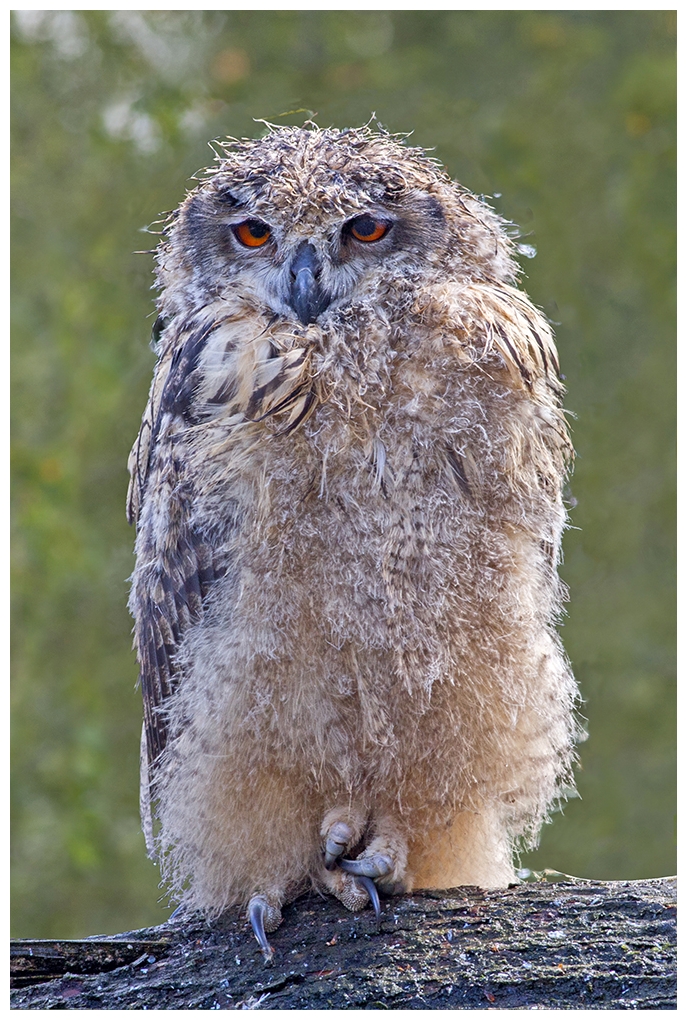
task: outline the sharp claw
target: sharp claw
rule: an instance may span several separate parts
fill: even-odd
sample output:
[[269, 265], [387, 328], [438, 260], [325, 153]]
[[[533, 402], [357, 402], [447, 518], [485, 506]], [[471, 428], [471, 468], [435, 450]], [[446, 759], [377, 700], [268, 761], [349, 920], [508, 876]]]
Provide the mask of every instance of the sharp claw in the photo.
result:
[[325, 867], [328, 871], [332, 871], [336, 866], [338, 859], [344, 851], [345, 847], [338, 844], [334, 844], [330, 841], [328, 841], [325, 849], [324, 860]]
[[265, 930], [265, 918], [267, 913], [268, 907], [267, 901], [261, 896], [255, 896], [250, 899], [248, 910], [248, 915], [253, 931], [261, 949], [266, 964], [271, 964], [274, 954], [274, 950], [268, 941]]
[[356, 876], [355, 881], [359, 885], [367, 892], [375, 912], [377, 922], [379, 923], [381, 919], [381, 906], [378, 891], [373, 880], [366, 876]]
[[338, 860], [345, 851], [348, 844], [352, 837], [352, 833], [350, 827], [345, 823], [340, 822], [335, 824], [331, 827], [325, 843], [324, 856], [324, 860], [325, 868], [330, 871], [335, 868]]
[[362, 858], [353, 861], [344, 859], [338, 861], [339, 867], [346, 872], [357, 877], [376, 878], [381, 878], [388, 874], [393, 868], [393, 864], [390, 858], [384, 855], [375, 855], [374, 857]]

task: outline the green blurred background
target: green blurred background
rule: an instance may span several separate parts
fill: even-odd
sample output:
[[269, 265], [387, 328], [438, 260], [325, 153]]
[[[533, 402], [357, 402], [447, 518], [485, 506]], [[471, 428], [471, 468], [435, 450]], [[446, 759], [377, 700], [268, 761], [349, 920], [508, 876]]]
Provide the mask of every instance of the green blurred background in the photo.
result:
[[134, 536], [125, 522], [126, 459], [144, 406], [153, 360], [148, 341], [153, 315], [151, 255], [132, 254], [155, 243], [140, 229], [179, 202], [194, 172], [211, 160], [207, 140], [220, 135], [253, 135], [262, 129], [252, 118], [298, 124], [312, 112], [321, 125], [360, 125], [374, 112], [391, 131], [414, 130], [413, 143], [432, 147], [455, 177], [520, 225], [539, 256], [524, 263], [527, 290], [555, 323], [579, 458], [571, 486], [577, 504], [566, 540], [563, 573], [573, 593], [562, 634], [582, 689], [591, 737], [581, 748], [580, 793], [542, 834], [541, 848], [522, 863], [600, 879], [660, 876], [675, 871], [674, 597], [675, 13], [667, 11], [194, 12], [22, 11], [13, 20], [13, 599], [13, 934], [23, 937], [72, 937], [131, 929], [166, 918], [155, 867], [146, 859], [137, 813], [138, 751], [141, 711], [126, 603]]

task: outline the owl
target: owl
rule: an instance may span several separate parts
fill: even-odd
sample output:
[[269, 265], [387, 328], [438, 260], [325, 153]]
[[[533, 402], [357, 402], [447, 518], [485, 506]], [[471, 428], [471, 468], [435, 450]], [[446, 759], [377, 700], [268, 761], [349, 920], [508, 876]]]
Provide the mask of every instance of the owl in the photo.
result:
[[321, 129], [309, 121], [302, 127], [267, 127], [264, 137], [221, 142], [216, 161], [167, 221], [156, 257], [159, 314], [153, 330], [157, 359], [149, 400], [130, 460], [129, 520], [136, 522], [136, 563], [130, 597], [144, 706], [140, 802], [146, 839], [174, 901], [213, 917], [233, 905], [245, 908], [266, 960], [283, 905], [310, 887], [335, 895], [348, 910], [379, 906], [379, 894], [470, 885], [496, 889], [515, 881], [514, 852], [533, 845], [548, 811], [570, 785], [577, 731], [575, 683], [556, 629], [565, 592], [557, 572], [566, 513], [561, 492], [573, 456], [561, 400], [557, 354], [549, 324], [519, 288], [513, 235], [491, 208], [449, 177], [435, 158], [382, 129]]

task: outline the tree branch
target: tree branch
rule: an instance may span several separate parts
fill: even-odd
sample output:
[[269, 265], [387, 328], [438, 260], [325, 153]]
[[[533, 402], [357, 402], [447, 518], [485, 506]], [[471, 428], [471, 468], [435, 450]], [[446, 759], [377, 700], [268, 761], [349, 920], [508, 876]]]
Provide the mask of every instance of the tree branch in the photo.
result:
[[466, 887], [439, 893], [419, 893], [385, 900], [379, 932], [372, 911], [351, 915], [337, 902], [311, 893], [285, 908], [283, 926], [269, 937], [276, 951], [273, 966], [267, 968], [243, 917], [235, 910], [211, 925], [195, 917], [116, 936], [64, 941], [20, 940], [12, 942], [12, 1009], [247, 1009], [316, 1009], [597, 1008], [676, 1009], [676, 880], [671, 878], [622, 882], [597, 882], [545, 872], [541, 879], [495, 893]]

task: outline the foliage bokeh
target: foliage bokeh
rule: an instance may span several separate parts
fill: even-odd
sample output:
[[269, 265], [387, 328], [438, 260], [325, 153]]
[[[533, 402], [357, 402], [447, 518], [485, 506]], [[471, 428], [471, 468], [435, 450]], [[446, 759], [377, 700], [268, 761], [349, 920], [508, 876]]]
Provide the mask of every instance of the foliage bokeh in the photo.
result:
[[566, 540], [563, 573], [572, 593], [563, 635], [586, 701], [590, 738], [581, 748], [580, 795], [543, 831], [541, 848], [522, 863], [597, 878], [650, 877], [674, 872], [674, 624], [675, 14], [669, 11], [318, 11], [19, 11], [13, 19], [13, 412], [13, 930], [22, 937], [74, 937], [155, 923], [167, 916], [153, 865], [146, 860], [137, 814], [137, 764], [140, 712], [126, 603], [133, 537], [123, 517], [127, 457], [144, 404], [153, 361], [147, 342], [153, 308], [150, 255], [132, 253], [155, 243], [141, 228], [178, 203], [195, 171], [210, 161], [209, 138], [260, 132], [256, 117], [279, 123], [362, 124], [374, 113], [390, 131], [414, 130], [413, 143], [433, 147], [452, 174], [521, 226], [540, 254], [524, 264], [528, 292], [556, 324], [578, 457], [571, 489], [577, 505]]

